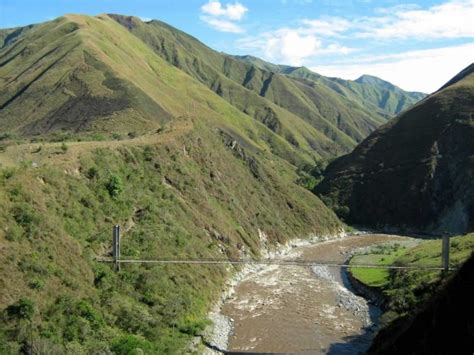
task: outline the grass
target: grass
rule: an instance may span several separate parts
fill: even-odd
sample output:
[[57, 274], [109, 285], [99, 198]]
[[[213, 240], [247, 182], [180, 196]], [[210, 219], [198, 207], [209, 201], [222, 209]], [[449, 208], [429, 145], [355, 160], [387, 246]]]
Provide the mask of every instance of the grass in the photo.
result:
[[[354, 277], [366, 285], [377, 288], [386, 296], [385, 313], [381, 321], [385, 324], [413, 310], [431, 297], [446, 281], [441, 271], [419, 270], [388, 270], [357, 268], [351, 268], [350, 271]], [[353, 257], [350, 262], [351, 265], [367, 263], [378, 265], [436, 266], [441, 266], [441, 240], [422, 240], [415, 246], [397, 244], [377, 246], [367, 252]], [[458, 267], [471, 256], [474, 251], [474, 233], [463, 236], [451, 237], [450, 252], [450, 267]]]
[[[382, 266], [393, 265], [396, 260], [406, 252], [406, 247], [397, 243], [396, 245], [389, 245], [382, 247], [377, 247], [369, 253], [365, 254], [357, 255], [351, 258], [350, 265], [355, 265], [359, 264], [364, 265], [373, 265]], [[378, 287], [382, 288], [388, 284], [390, 275], [388, 269], [366, 268], [351, 268], [350, 271], [355, 278], [364, 283], [372, 287]]]

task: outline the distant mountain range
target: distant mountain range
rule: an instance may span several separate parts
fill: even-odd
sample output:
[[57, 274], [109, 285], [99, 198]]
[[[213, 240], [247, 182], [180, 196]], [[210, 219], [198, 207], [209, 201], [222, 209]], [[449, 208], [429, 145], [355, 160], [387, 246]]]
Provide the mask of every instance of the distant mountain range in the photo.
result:
[[474, 91], [474, 64], [471, 64], [452, 79], [438, 91], [427, 97], [374, 132], [349, 154], [339, 158], [329, 165], [325, 174], [325, 178], [316, 190], [330, 204], [341, 211], [350, 223], [379, 227], [391, 227], [401, 229], [428, 232], [461, 234], [474, 229], [474, 144], [474, 119], [473, 115]]

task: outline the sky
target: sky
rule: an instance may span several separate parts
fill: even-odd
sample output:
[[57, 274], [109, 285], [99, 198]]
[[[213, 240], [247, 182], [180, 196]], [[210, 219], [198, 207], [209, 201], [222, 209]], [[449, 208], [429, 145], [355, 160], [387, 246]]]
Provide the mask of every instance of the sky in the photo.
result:
[[138, 16], [145, 21], [158, 19], [189, 33], [214, 49], [236, 55], [253, 55], [274, 63], [296, 66], [305, 66], [320, 74], [354, 80], [363, 74], [374, 75], [410, 91], [433, 92], [474, 60], [474, 0], [409, 1], [385, 0], [216, 0], [0, 0], [0, 28], [7, 28], [48, 21], [67, 13], [78, 13], [92, 15], [104, 13], [115, 13]]

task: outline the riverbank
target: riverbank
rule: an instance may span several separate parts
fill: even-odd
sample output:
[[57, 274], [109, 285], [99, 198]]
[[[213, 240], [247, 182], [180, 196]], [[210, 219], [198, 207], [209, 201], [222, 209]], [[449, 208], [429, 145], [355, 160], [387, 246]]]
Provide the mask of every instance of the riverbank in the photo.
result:
[[[203, 343], [206, 347], [205, 354], [218, 354], [227, 351], [229, 343], [229, 339], [233, 330], [233, 319], [221, 313], [223, 305], [235, 294], [235, 287], [249, 275], [253, 273], [258, 273], [269, 267], [266, 265], [244, 265], [230, 277], [226, 283], [219, 299], [213, 306], [208, 316], [213, 325], [207, 328], [202, 336]], [[290, 240], [285, 244], [269, 245], [267, 236], [259, 229], [259, 238], [263, 246], [261, 251], [262, 259], [288, 258], [293, 256], [291, 252], [296, 248], [315, 244], [330, 240], [340, 239], [348, 235], [346, 232], [342, 231], [334, 235], [327, 235], [323, 236], [311, 235], [307, 238]]]
[[[373, 336], [371, 329], [378, 310], [361, 297], [354, 294], [347, 286], [338, 269], [321, 266], [311, 268], [295, 266], [266, 265], [250, 268], [244, 268], [230, 280], [229, 287], [211, 313], [210, 318], [214, 320], [215, 327], [207, 334], [206, 341], [222, 350], [243, 351], [329, 353], [350, 347], [352, 349], [367, 349]], [[268, 257], [274, 257], [302, 260], [317, 260], [323, 262], [345, 262], [352, 250], [365, 246], [385, 242], [399, 237], [380, 235], [349, 236], [339, 235], [330, 240], [326, 237], [292, 242]]]

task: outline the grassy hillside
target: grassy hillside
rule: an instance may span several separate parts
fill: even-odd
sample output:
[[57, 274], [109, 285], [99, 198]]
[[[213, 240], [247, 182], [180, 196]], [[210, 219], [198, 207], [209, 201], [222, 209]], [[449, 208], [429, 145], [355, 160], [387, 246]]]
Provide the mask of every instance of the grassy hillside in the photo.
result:
[[[318, 81], [296, 75], [296, 68], [275, 65], [252, 57], [234, 57], [217, 52], [209, 48], [194, 38], [160, 21], [143, 22], [136, 18], [117, 15], [110, 15], [150, 46], [153, 50], [169, 62], [196, 78], [240, 110], [262, 122], [290, 142], [300, 144], [306, 140], [320, 155], [337, 154], [351, 150], [355, 143], [360, 141], [376, 127], [383, 123], [390, 113], [379, 109], [367, 108], [360, 96], [355, 101], [349, 93], [341, 93], [339, 87], [333, 88], [332, 81], [326, 78]], [[409, 99], [406, 105], [416, 102], [416, 99]], [[359, 84], [352, 84], [362, 87], [373, 85]]]
[[463, 75], [450, 85], [428, 97], [374, 132], [349, 154], [338, 159], [331, 163], [326, 170], [324, 179], [315, 190], [348, 221], [352, 223], [381, 228], [392, 227], [399, 229], [444, 232], [459, 234], [472, 230], [474, 221], [474, 190], [471, 183], [474, 173], [473, 157], [474, 153], [474, 123], [472, 115], [474, 94], [474, 64], [463, 70]]
[[[36, 168], [26, 160], [20, 167], [0, 169], [0, 224], [1, 284], [0, 307], [2, 311], [1, 342], [5, 353], [15, 353], [21, 348], [91, 353], [108, 349], [125, 354], [129, 342], [149, 353], [178, 351], [206, 325], [205, 316], [211, 301], [216, 297], [227, 270], [219, 267], [203, 267], [125, 265], [120, 273], [113, 272], [111, 265], [98, 263], [96, 259], [110, 254], [112, 224], [119, 223], [123, 230], [123, 257], [151, 259], [157, 257], [216, 258], [258, 256], [262, 243], [258, 238], [258, 230], [265, 231], [271, 244], [312, 233], [324, 234], [336, 231], [341, 226], [334, 215], [312, 194], [291, 182], [296, 178], [293, 167], [283, 161], [235, 143], [226, 133], [210, 131], [205, 125], [199, 125], [191, 131], [170, 141], [158, 139], [154, 144], [106, 147], [89, 150], [87, 146], [81, 146], [80, 155], [72, 142], [66, 152], [56, 145], [42, 147], [45, 155], [56, 154], [59, 158]], [[31, 311], [17, 311], [32, 303]]]
[[[321, 155], [304, 138], [313, 128], [303, 121], [292, 131], [297, 144], [246, 114], [184, 72], [171, 65], [124, 27], [106, 15], [95, 17], [69, 15], [54, 21], [34, 26], [6, 43], [1, 50], [0, 135], [0, 318], [0, 353], [107, 353], [128, 354], [141, 349], [147, 354], [184, 352], [187, 345], [207, 325], [206, 314], [220, 292], [224, 280], [233, 270], [222, 267], [124, 265], [120, 273], [114, 272], [112, 266], [96, 260], [111, 255], [111, 227], [118, 222], [122, 227], [122, 256], [133, 258], [213, 258], [258, 257], [261, 248], [312, 234], [331, 234], [343, 228], [341, 222], [317, 197], [297, 184], [297, 166], [308, 165]], [[262, 231], [267, 237], [267, 242], [258, 238]], [[330, 140], [321, 134], [321, 144]]]
[[[264, 66], [214, 51], [192, 37], [159, 21], [143, 22], [137, 18], [115, 15], [104, 15], [86, 18], [70, 15], [43, 24], [0, 31], [0, 65], [0, 118], [5, 132], [22, 136], [31, 136], [60, 131], [79, 132], [107, 132], [140, 134], [160, 127], [171, 119], [195, 110], [190, 101], [183, 105], [179, 96], [187, 96], [186, 87], [178, 85], [190, 79], [183, 77], [184, 72], [206, 86], [241, 112], [260, 122], [273, 132], [263, 138], [273, 142], [275, 134], [294, 149], [303, 151], [310, 158], [328, 158], [348, 152], [380, 124], [392, 113], [372, 103], [372, 96], [384, 96], [374, 83], [360, 84], [322, 77], [310, 72], [310, 76], [303, 74], [304, 68], [278, 66], [268, 63]], [[180, 69], [174, 71], [164, 65], [162, 59]], [[399, 98], [397, 102], [406, 101], [406, 105], [413, 103], [413, 99]]]
[[418, 92], [407, 92], [397, 87], [392, 84], [374, 76], [364, 75], [354, 81], [328, 77], [323, 76], [313, 72], [305, 67], [294, 67], [283, 65], [276, 65], [251, 56], [236, 56], [234, 57], [252, 64], [264, 70], [285, 74], [293, 78], [310, 80], [325, 86], [331, 91], [352, 101], [358, 105], [387, 118], [397, 114], [413, 105], [420, 100], [424, 98], [426, 94]]
[[[2, 50], [2, 55], [9, 62], [0, 68], [4, 82], [0, 95], [2, 109], [0, 115], [4, 132], [14, 135], [44, 135], [59, 131], [103, 133], [110, 136], [114, 134], [131, 135], [142, 134], [159, 128], [173, 119], [194, 115], [207, 118], [218, 118], [218, 125], [223, 128], [231, 124], [234, 131], [259, 144], [263, 144], [276, 154], [295, 164], [308, 163], [319, 157], [329, 140], [317, 132], [310, 136], [311, 128], [303, 122], [293, 133], [286, 133], [295, 139], [290, 142], [262, 124], [241, 112], [177, 68], [171, 66], [157, 55], [139, 39], [106, 15], [99, 17], [86, 17], [70, 15], [38, 26]], [[308, 136], [316, 149], [302, 136]]]

